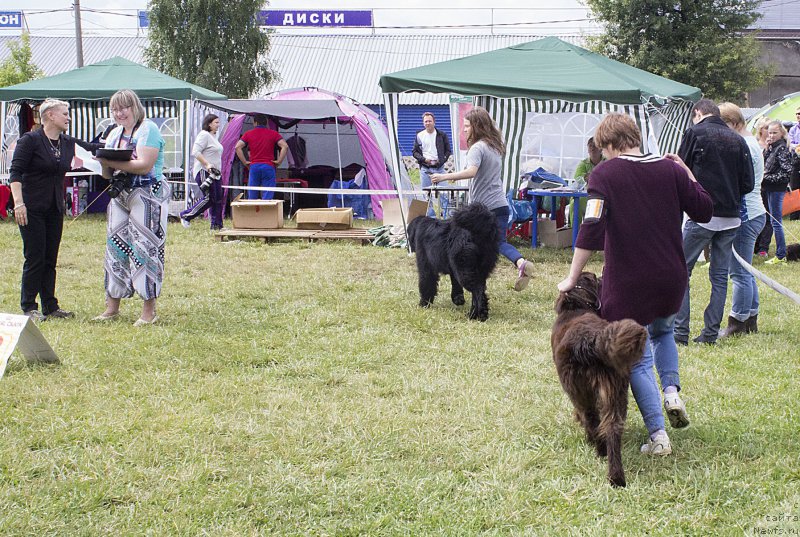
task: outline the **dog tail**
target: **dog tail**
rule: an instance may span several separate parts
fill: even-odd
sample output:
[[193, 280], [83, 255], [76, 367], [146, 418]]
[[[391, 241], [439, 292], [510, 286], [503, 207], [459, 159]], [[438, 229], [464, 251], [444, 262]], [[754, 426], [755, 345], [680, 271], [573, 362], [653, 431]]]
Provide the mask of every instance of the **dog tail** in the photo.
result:
[[604, 329], [600, 339], [605, 343], [605, 352], [599, 354], [605, 358], [606, 364], [622, 375], [629, 376], [631, 369], [642, 357], [647, 339], [647, 333], [646, 329], [634, 321], [629, 319], [609, 323]]
[[473, 237], [483, 237], [482, 243], [487, 244], [492, 244], [497, 242], [499, 233], [497, 229], [496, 217], [484, 204], [478, 203], [472, 203], [456, 211], [451, 218], [452, 225], [467, 230]]

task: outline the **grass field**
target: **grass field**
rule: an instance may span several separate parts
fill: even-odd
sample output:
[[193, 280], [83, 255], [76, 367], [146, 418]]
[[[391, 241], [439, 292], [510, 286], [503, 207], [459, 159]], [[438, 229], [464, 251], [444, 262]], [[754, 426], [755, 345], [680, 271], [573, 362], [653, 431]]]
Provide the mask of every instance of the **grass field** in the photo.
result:
[[[763, 286], [759, 334], [714, 345], [680, 348], [683, 386], [692, 426], [670, 431], [675, 455], [654, 460], [637, 453], [647, 433], [632, 398], [622, 451], [629, 487], [616, 491], [605, 482], [606, 467], [586, 444], [557, 380], [548, 345], [556, 283], [567, 273], [570, 251], [522, 249], [536, 262], [540, 274], [523, 294], [511, 290], [515, 271], [502, 259], [489, 284], [491, 314], [488, 323], [468, 322], [465, 308], [449, 304], [449, 283], [431, 310], [418, 309], [414, 260], [403, 251], [334, 243], [215, 242], [203, 221], [188, 229], [169, 224], [167, 272], [157, 326], [132, 328], [142, 306], [139, 298], [123, 301], [121, 320], [100, 326], [87, 320], [103, 310], [104, 218], [80, 219], [65, 230], [58, 275], [60, 305], [77, 312], [77, 320], [44, 322], [39, 327], [62, 358], [61, 366], [31, 366], [14, 354], [0, 388], [0, 535], [738, 535], [778, 529], [800, 533], [800, 487], [798, 394], [800, 307]], [[18, 228], [0, 222], [0, 311], [17, 312], [22, 258]], [[693, 335], [698, 334], [710, 286], [699, 268], [693, 279]], [[796, 291], [800, 290], [799, 265], [767, 266], [757, 260], [759, 268]], [[800, 237], [800, 226], [792, 221], [789, 236]], [[589, 268], [599, 271], [602, 259], [595, 257]]]

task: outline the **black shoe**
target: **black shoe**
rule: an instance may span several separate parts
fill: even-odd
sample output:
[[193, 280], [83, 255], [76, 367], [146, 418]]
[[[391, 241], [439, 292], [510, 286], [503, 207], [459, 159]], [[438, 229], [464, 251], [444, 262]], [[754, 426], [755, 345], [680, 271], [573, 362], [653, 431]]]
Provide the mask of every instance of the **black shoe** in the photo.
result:
[[745, 322], [745, 333], [758, 333], [758, 323], [757, 325], [758, 317], [758, 313], [748, 318]]
[[74, 318], [75, 316], [74, 312], [67, 311], [60, 308], [51, 312], [44, 317], [48, 318], [63, 319]]
[[24, 312], [24, 315], [28, 317], [32, 320], [38, 322], [42, 322], [46, 320], [46, 316], [41, 313], [37, 310], [30, 310], [26, 312]]
[[719, 334], [719, 339], [730, 337], [735, 335], [748, 333], [747, 328], [747, 321], [740, 321], [730, 315], [728, 318], [728, 324], [726, 328]]
[[674, 340], [677, 346], [688, 346], [688, 340], [678, 339], [680, 338], [675, 337]]
[[716, 342], [716, 340], [710, 340], [705, 338], [701, 335], [691, 340], [695, 343], [710, 345], [714, 345]]

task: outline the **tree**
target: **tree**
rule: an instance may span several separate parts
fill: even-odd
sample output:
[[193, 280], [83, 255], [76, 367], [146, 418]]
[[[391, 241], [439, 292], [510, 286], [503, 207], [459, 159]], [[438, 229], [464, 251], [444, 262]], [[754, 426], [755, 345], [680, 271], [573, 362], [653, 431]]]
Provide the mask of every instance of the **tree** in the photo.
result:
[[773, 67], [760, 64], [761, 47], [753, 33], [745, 31], [761, 16], [756, 10], [761, 1], [755, 0], [585, 0], [594, 17], [605, 24], [605, 34], [592, 39], [591, 45], [593, 49], [611, 58], [679, 82], [699, 87], [707, 98], [718, 100], [728, 100], [741, 103], [746, 92], [762, 85], [772, 76]]
[[30, 38], [28, 33], [22, 33], [20, 42], [18, 43], [11, 41], [7, 44], [11, 52], [11, 56], [0, 64], [0, 87], [4, 87], [21, 83], [43, 76], [43, 72], [32, 62], [32, 52], [30, 46]]
[[151, 0], [149, 6], [149, 44], [145, 53], [149, 66], [170, 75], [224, 94], [231, 98], [246, 98], [272, 81], [275, 76], [266, 57], [270, 46], [268, 33], [259, 28], [257, 14], [263, 4], [263, 0]]

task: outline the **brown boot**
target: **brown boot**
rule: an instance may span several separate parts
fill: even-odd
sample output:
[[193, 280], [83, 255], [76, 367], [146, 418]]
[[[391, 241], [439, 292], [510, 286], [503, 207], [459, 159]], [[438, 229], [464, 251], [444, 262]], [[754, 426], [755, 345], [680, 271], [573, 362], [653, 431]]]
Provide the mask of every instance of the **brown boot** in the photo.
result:
[[719, 336], [719, 340], [725, 338], [739, 334], [743, 334], [747, 333], [746, 326], [746, 321], [740, 321], [729, 315], [728, 320], [728, 324], [725, 330], [722, 331]]
[[758, 326], [757, 324], [758, 316], [757, 314], [748, 318], [745, 322], [745, 333], [758, 333]]

